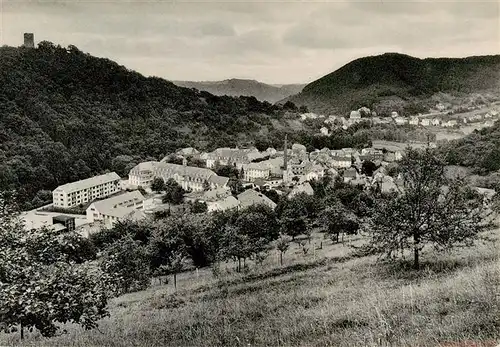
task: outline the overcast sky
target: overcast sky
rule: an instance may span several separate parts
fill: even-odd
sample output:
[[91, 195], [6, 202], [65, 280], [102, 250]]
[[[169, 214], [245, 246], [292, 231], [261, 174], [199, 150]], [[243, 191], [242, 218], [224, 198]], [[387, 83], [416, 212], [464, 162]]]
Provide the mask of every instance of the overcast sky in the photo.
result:
[[421, 57], [449, 56], [454, 57], [500, 53], [500, 4], [497, 0], [481, 1], [375, 1], [258, 1], [254, 0], [236, 1], [172, 1], [96, 1], [0, 0], [2, 8], [0, 44], [15, 46], [22, 44], [23, 32], [34, 32], [36, 42], [46, 40], [65, 46], [72, 44], [84, 51], [100, 57], [106, 57], [146, 75], [154, 75], [173, 80], [219, 80], [229, 78], [248, 78], [270, 83], [300, 83], [309, 82], [338, 68], [355, 58], [387, 52], [399, 52]]

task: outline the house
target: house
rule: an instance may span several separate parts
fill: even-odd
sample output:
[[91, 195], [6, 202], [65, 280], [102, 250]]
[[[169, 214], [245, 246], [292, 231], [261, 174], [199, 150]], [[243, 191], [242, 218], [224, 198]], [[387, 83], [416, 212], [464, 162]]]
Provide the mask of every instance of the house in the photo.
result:
[[441, 119], [437, 118], [433, 118], [431, 121], [432, 125], [435, 126], [439, 126], [441, 123]]
[[288, 197], [288, 199], [290, 199], [299, 194], [303, 193], [309, 195], [313, 195], [314, 193], [314, 191], [310, 184], [311, 183], [306, 182], [305, 183], [295, 186], [289, 194]]
[[266, 179], [270, 177], [271, 170], [269, 166], [262, 162], [258, 162], [260, 163], [253, 163], [247, 164], [243, 166], [243, 170], [244, 174], [243, 179], [250, 182], [256, 180], [254, 179], [261, 178]]
[[419, 118], [414, 116], [410, 118], [409, 123], [411, 125], [418, 126], [419, 122]]
[[344, 183], [347, 183], [357, 178], [358, 174], [355, 168], [350, 168], [345, 170], [343, 175]]
[[373, 148], [365, 148], [361, 150], [361, 153], [360, 158], [363, 162], [363, 158], [365, 160], [378, 161], [382, 161], [384, 158], [384, 154], [382, 150]]
[[352, 160], [350, 156], [349, 157], [343, 156], [342, 157], [338, 156], [334, 156], [333, 159], [333, 167], [336, 168], [349, 168], [352, 164]]
[[323, 166], [316, 164], [309, 163], [305, 168], [303, 173], [299, 178], [299, 182], [304, 182], [313, 180], [317, 180], [323, 177], [325, 173]]
[[183, 148], [178, 150], [176, 153], [178, 155], [183, 156], [181, 157], [193, 156], [195, 157], [200, 155], [200, 152], [194, 148], [192, 147], [186, 147], [188, 148]]
[[59, 186], [52, 192], [53, 198], [53, 206], [60, 208], [69, 208], [85, 204], [96, 199], [107, 197], [120, 191], [120, 177], [114, 172], [113, 172], [102, 175], [93, 177]]
[[408, 120], [406, 118], [402, 117], [397, 117], [395, 118], [394, 119], [394, 120], [397, 125], [401, 125], [408, 124]]
[[396, 118], [400, 116], [399, 115], [398, 112], [394, 111], [392, 113], [391, 111], [391, 116], [392, 118]]
[[304, 113], [300, 115], [301, 120], [303, 120], [303, 121], [307, 119], [317, 119], [318, 117], [318, 115], [314, 113]]
[[431, 124], [431, 120], [427, 118], [423, 118], [425, 119], [421, 119], [420, 124], [423, 126], [430, 126]]
[[227, 177], [219, 176], [209, 169], [169, 163], [163, 162], [152, 162], [140, 163], [129, 171], [129, 183], [133, 186], [139, 186], [146, 187], [151, 184], [152, 180], [156, 177], [161, 177], [165, 182], [171, 178], [175, 180], [184, 190], [203, 191], [206, 184], [212, 189], [226, 186], [229, 180]]
[[362, 117], [361, 118], [361, 113], [358, 111], [351, 111], [350, 114], [349, 119], [361, 119]]
[[116, 223], [120, 221], [131, 220], [137, 221], [146, 218], [146, 213], [142, 210], [140, 211], [133, 208], [121, 207], [115, 207], [117, 208], [103, 209], [101, 212], [102, 218], [102, 222], [106, 228], [112, 228]]
[[106, 216], [112, 216], [116, 215], [111, 210], [118, 208], [122, 210], [119, 214], [121, 215], [125, 209], [130, 212], [135, 209], [143, 209], [143, 204], [144, 198], [140, 192], [136, 190], [137, 191], [127, 192], [107, 199], [96, 201], [90, 204], [86, 211], [86, 215], [88, 223], [92, 223], [99, 220], [104, 220]]
[[270, 156], [275, 156], [277, 153], [276, 149], [275, 149], [271, 147], [269, 147], [268, 149], [267, 147], [266, 154]]
[[328, 136], [329, 134], [329, 129], [325, 127], [323, 127], [320, 129], [320, 133], [325, 136]]
[[237, 198], [240, 203], [240, 208], [243, 209], [253, 205], [263, 204], [273, 209], [276, 207], [276, 203], [275, 203], [270, 199], [263, 194], [252, 189], [248, 189], [237, 196]]
[[450, 120], [446, 122], [444, 122], [440, 125], [443, 127], [453, 127], [457, 125], [457, 120]]
[[207, 202], [207, 211], [210, 212], [221, 211], [225, 211], [234, 209], [238, 209], [239, 205], [240, 207], [240, 202], [234, 197], [232, 196], [228, 196], [223, 199], [215, 201]]

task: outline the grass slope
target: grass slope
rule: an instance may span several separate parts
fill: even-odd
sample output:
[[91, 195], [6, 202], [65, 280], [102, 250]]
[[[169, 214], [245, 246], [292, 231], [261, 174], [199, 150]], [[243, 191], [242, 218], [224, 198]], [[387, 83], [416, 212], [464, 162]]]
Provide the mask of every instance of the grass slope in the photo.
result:
[[[421, 272], [406, 269], [401, 261], [387, 264], [376, 263], [374, 258], [353, 258], [349, 256], [350, 248], [340, 244], [334, 245], [315, 234], [313, 245], [323, 242], [323, 250], [310, 251], [305, 257], [295, 243], [285, 256], [286, 263], [284, 267], [277, 265], [276, 254], [272, 254], [261, 267], [250, 263], [251, 270], [246, 274], [228, 273], [229, 267], [220, 279], [215, 279], [209, 270], [179, 275], [178, 291], [174, 292], [171, 284], [153, 287], [146, 291], [129, 294], [115, 299], [111, 306], [111, 317], [101, 322], [99, 331], [85, 331], [73, 326], [67, 326], [68, 334], [51, 339], [40, 338], [36, 333], [29, 335], [24, 344], [32, 346], [229, 346], [399, 346], [465, 346], [457, 341], [475, 342], [466, 346], [493, 347], [500, 342], [500, 259], [497, 244], [482, 245], [444, 255], [427, 252], [424, 257], [428, 261]], [[0, 334], [0, 345], [17, 345], [19, 336]]]
[[381, 113], [397, 110], [401, 111], [406, 107], [429, 107], [437, 102], [430, 97], [441, 92], [464, 96], [469, 94], [488, 91], [500, 96], [500, 55], [494, 56], [483, 56], [463, 58], [433, 58], [421, 59], [401, 54], [387, 53], [382, 55], [366, 57], [355, 60], [335, 71], [305, 86], [302, 92], [287, 99], [299, 105], [306, 105], [312, 110], [319, 112], [346, 112], [364, 106], [370, 107]]

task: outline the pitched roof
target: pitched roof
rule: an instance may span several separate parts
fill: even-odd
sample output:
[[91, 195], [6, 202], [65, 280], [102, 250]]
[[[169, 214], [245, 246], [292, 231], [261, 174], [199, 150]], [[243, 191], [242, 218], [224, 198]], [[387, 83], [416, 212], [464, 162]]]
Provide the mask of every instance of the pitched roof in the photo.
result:
[[101, 175], [78, 181], [62, 185], [56, 188], [55, 190], [63, 190], [67, 192], [67, 193], [80, 190], [90, 188], [102, 184], [111, 182], [116, 180], [120, 180], [120, 176], [114, 172]]
[[226, 186], [229, 180], [229, 177], [219, 176], [215, 174], [211, 176], [210, 176], [208, 180], [209, 182], [221, 187]]
[[304, 193], [308, 195], [313, 195], [314, 193], [314, 191], [312, 187], [309, 182], [305, 182], [305, 183], [295, 186], [290, 193], [291, 196], [298, 195], [296, 194]]
[[235, 197], [231, 196], [229, 196], [222, 200], [217, 201], [216, 203], [218, 206], [220, 210], [226, 210], [238, 207], [240, 205], [240, 201], [238, 201]]
[[96, 201], [92, 203], [97, 210], [102, 213], [102, 211], [107, 211], [110, 209], [121, 207], [120, 205], [126, 202], [131, 202], [138, 203], [143, 201], [144, 199], [143, 195], [137, 190], [130, 192], [111, 197], [107, 199], [101, 200]]
[[217, 175], [212, 170], [205, 168], [194, 167], [162, 162], [155, 164], [156, 170], [160, 172], [165, 171], [172, 173], [176, 173], [181, 176], [186, 176], [207, 179], [213, 175]]
[[275, 203], [263, 194], [256, 191], [252, 189], [248, 189], [237, 196], [237, 198], [240, 202], [242, 208], [248, 207], [252, 205], [259, 204], [264, 204], [274, 209], [276, 207], [276, 203]]
[[344, 173], [344, 177], [351, 177], [355, 178], [357, 176], [357, 172], [356, 169], [352, 168], [347, 168], [349, 169], [346, 169]]

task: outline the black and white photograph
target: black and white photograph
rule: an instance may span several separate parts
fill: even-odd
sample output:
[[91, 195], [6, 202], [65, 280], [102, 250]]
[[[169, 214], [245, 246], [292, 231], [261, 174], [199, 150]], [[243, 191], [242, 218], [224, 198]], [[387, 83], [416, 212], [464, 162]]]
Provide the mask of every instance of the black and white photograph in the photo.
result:
[[251, 347], [500, 347], [500, 0], [0, 0], [0, 346], [75, 347]]

